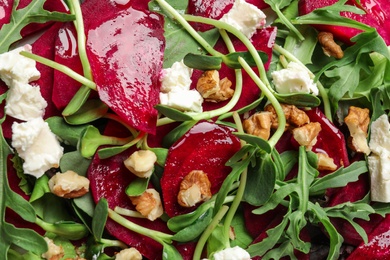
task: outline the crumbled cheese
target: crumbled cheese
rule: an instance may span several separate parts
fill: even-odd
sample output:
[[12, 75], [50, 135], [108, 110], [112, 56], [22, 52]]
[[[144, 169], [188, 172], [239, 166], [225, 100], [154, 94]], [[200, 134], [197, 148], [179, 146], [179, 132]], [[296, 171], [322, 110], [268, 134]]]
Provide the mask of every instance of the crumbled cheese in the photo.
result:
[[46, 241], [48, 247], [48, 251], [42, 254], [42, 258], [49, 260], [54, 259], [61, 259], [64, 255], [64, 251], [62, 247], [63, 246], [57, 246], [52, 239], [45, 237], [44, 238], [45, 242]]
[[36, 118], [29, 121], [21, 123], [14, 122], [12, 126], [12, 145], [16, 150], [21, 158], [24, 160], [23, 167], [24, 172], [39, 178], [48, 170], [53, 167], [58, 167], [60, 159], [63, 154], [63, 149], [56, 137], [51, 131], [47, 123], [41, 118]]
[[295, 93], [299, 92], [306, 93], [313, 93], [314, 95], [318, 95], [319, 91], [316, 84], [311, 77], [307, 70], [303, 66], [298, 63], [294, 62], [290, 62], [286, 67], [288, 68], [277, 71], [272, 72], [272, 76], [274, 85], [277, 92], [283, 94]]
[[17, 119], [27, 121], [44, 115], [45, 109], [47, 107], [47, 103], [42, 96], [40, 92], [39, 86], [33, 86], [27, 83], [15, 82], [14, 83], [8, 92], [6, 100], [6, 104], [5, 108], [6, 114]]
[[370, 176], [371, 190], [371, 200], [381, 202], [390, 202], [390, 171], [389, 173], [390, 165], [390, 124], [388, 118], [385, 113], [372, 123], [371, 128], [371, 133], [369, 145], [372, 153], [368, 157], [368, 163]]
[[184, 112], [202, 112], [202, 107], [203, 99], [199, 92], [195, 90], [190, 90], [184, 91], [186, 90], [182, 91], [164, 93], [160, 93], [160, 102], [162, 105], [166, 105]]
[[192, 82], [191, 78], [193, 70], [185, 65], [183, 61], [181, 61], [173, 63], [172, 67], [170, 68], [163, 69], [162, 74], [160, 79], [161, 83], [161, 92], [166, 93], [173, 91], [189, 90]]
[[214, 259], [215, 260], [250, 260], [250, 256], [248, 252], [238, 246], [236, 246], [232, 248], [227, 248], [218, 252], [213, 255]]
[[248, 3], [244, 0], [236, 0], [233, 5], [232, 9], [221, 18], [220, 20], [234, 27], [243, 33], [246, 37], [250, 39], [254, 34], [256, 30], [262, 27], [266, 24], [266, 15], [258, 8], [255, 5]]
[[143, 259], [141, 254], [137, 249], [133, 248], [129, 248], [122, 250], [117, 254], [115, 256], [115, 260], [141, 260]]
[[8, 85], [6, 86], [12, 87], [13, 81], [17, 81], [23, 83], [28, 83], [35, 80], [39, 79], [40, 73], [36, 68], [36, 62], [33, 60], [25, 57], [19, 54], [22, 51], [30, 52], [31, 54], [32, 49], [31, 45], [28, 44], [8, 52], [0, 54], [0, 78]]

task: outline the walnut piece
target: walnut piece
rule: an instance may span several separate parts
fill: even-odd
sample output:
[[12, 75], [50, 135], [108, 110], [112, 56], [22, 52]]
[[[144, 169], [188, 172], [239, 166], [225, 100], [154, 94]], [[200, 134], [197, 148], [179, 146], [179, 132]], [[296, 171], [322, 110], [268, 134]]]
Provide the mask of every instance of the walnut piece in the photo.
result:
[[325, 55], [335, 57], [336, 59], [340, 59], [343, 58], [344, 54], [343, 50], [341, 48], [334, 40], [333, 34], [329, 32], [320, 32], [317, 37], [320, 44], [321, 45]]
[[115, 260], [141, 260], [143, 259], [141, 253], [135, 248], [127, 248], [120, 251], [120, 252], [115, 255]]
[[249, 134], [257, 136], [266, 140], [268, 140], [270, 136], [271, 130], [271, 123], [272, 113], [268, 112], [258, 112], [243, 121], [243, 127], [245, 132]]
[[318, 135], [321, 130], [321, 124], [317, 122], [312, 122], [297, 128], [292, 129], [293, 136], [294, 138], [300, 145], [305, 146], [307, 151], [311, 150], [314, 145], [316, 144]]
[[[310, 122], [310, 120], [306, 113], [302, 110], [293, 105], [283, 104], [281, 104], [281, 106], [285, 115], [286, 119], [286, 130], [290, 128], [297, 127], [304, 125]], [[272, 116], [271, 118], [272, 126], [271, 124], [272, 129], [276, 129], [278, 126], [278, 122], [277, 115], [275, 109], [272, 104], [268, 104], [265, 108], [265, 111], [271, 112]]]
[[368, 143], [367, 139], [369, 122], [370, 122], [369, 109], [365, 108], [361, 108], [350, 105], [348, 114], [344, 120], [350, 132], [350, 136], [348, 144], [351, 149], [356, 152], [363, 153], [367, 155], [371, 153]]
[[215, 102], [226, 101], [224, 100], [230, 99], [233, 95], [234, 91], [231, 87], [233, 83], [226, 77], [220, 80], [219, 72], [216, 70], [208, 70], [203, 73], [198, 80], [196, 88], [198, 91], [206, 101]]
[[153, 221], [158, 218], [163, 214], [163, 209], [161, 200], [160, 195], [155, 189], [147, 189], [139, 196], [131, 196], [129, 197], [132, 203], [136, 208], [137, 211], [139, 212], [145, 217], [152, 221]]
[[155, 153], [149, 150], [141, 150], [135, 152], [128, 157], [124, 162], [125, 165], [127, 169], [129, 169], [132, 173], [141, 178], [146, 178], [150, 177], [154, 170], [154, 165], [157, 160], [157, 157]]
[[333, 158], [329, 157], [327, 154], [323, 153], [316, 153], [318, 157], [318, 165], [317, 169], [320, 171], [325, 170], [334, 171], [337, 169], [337, 165], [334, 162]]
[[63, 173], [57, 173], [51, 177], [48, 183], [50, 189], [52, 193], [60, 197], [69, 198], [75, 198], [80, 197], [86, 194], [89, 190], [89, 186], [90, 182], [88, 178], [77, 174], [76, 172], [69, 170]]
[[57, 246], [52, 239], [45, 237], [44, 238], [45, 242], [46, 241], [48, 247], [48, 251], [42, 254], [42, 258], [49, 260], [57, 260], [62, 259], [62, 258], [64, 255], [64, 251], [62, 246]]
[[180, 190], [178, 194], [178, 202], [181, 206], [186, 207], [191, 207], [202, 201], [206, 201], [210, 199], [212, 195], [211, 192], [211, 184], [208, 178], [207, 174], [200, 170], [193, 170], [187, 175], [183, 179], [180, 184]]

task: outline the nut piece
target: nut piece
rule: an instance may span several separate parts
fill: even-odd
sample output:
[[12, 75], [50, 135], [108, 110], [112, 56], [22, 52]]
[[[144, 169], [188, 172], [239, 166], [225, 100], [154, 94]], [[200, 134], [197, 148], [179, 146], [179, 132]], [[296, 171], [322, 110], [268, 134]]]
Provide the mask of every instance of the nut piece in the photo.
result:
[[159, 217], [163, 214], [163, 209], [161, 201], [160, 194], [154, 189], [146, 189], [144, 193], [143, 193], [139, 196], [131, 196], [129, 197], [132, 203], [136, 208], [136, 210], [142, 214], [145, 217], [152, 221], [153, 221]]
[[141, 150], [135, 152], [127, 158], [124, 162], [125, 165], [127, 169], [129, 169], [132, 173], [141, 178], [146, 178], [150, 177], [154, 170], [154, 165], [157, 160], [157, 157], [155, 153], [149, 150]]
[[178, 194], [178, 202], [181, 206], [186, 207], [190, 207], [195, 206], [198, 202], [205, 201], [209, 200], [212, 196], [211, 191], [211, 184], [208, 178], [207, 174], [200, 170], [193, 170], [186, 176], [184, 178], [181, 182], [180, 186], [180, 190]]
[[[304, 125], [310, 122], [310, 120], [306, 113], [302, 110], [293, 105], [283, 104], [281, 104], [281, 106], [285, 115], [286, 119], [286, 130], [289, 128], [300, 126]], [[272, 113], [272, 115], [271, 119], [272, 125], [271, 124], [272, 129], [277, 129], [278, 125], [278, 121], [276, 112], [272, 104], [270, 104], [265, 107], [265, 111], [267, 111]]]
[[321, 130], [321, 126], [320, 123], [316, 122], [312, 122], [303, 126], [296, 128], [292, 130], [293, 136], [294, 138], [300, 145], [305, 146], [307, 151], [311, 150], [314, 145], [316, 144], [318, 135]]
[[88, 178], [77, 174], [76, 172], [68, 170], [67, 172], [61, 173], [57, 172], [48, 182], [49, 187], [52, 193], [60, 197], [69, 198], [75, 198], [80, 197], [86, 194], [89, 190], [89, 186], [90, 182]]
[[361, 108], [353, 106], [349, 106], [349, 111], [347, 117], [345, 117], [344, 121], [348, 127], [350, 132], [351, 136], [348, 143], [349, 146], [353, 151], [358, 152], [365, 153], [366, 155], [370, 154], [370, 149], [368, 145], [367, 139], [368, 127], [370, 120], [369, 113], [369, 109], [365, 108]]
[[230, 99], [233, 95], [234, 91], [235, 90], [231, 89], [232, 83], [228, 78], [224, 77], [221, 81], [217, 70], [209, 70], [204, 72], [198, 80], [196, 88], [198, 91], [206, 101], [215, 102], [226, 101], [224, 100]]
[[333, 34], [328, 32], [320, 32], [317, 37], [320, 44], [321, 45], [325, 55], [335, 57], [336, 59], [340, 59], [343, 58], [344, 54], [343, 51], [339, 45], [334, 41]]
[[62, 247], [63, 246], [58, 246], [54, 243], [52, 239], [45, 237], [44, 238], [48, 246], [48, 251], [42, 254], [42, 258], [49, 260], [57, 260], [61, 259], [64, 255], [64, 251]]
[[337, 169], [337, 165], [334, 162], [333, 158], [329, 157], [327, 154], [323, 153], [316, 153], [318, 157], [318, 164], [317, 169], [320, 171], [325, 170], [334, 171]]
[[141, 253], [135, 248], [127, 248], [122, 250], [117, 254], [115, 256], [115, 260], [141, 260], [143, 259]]
[[254, 135], [264, 139], [267, 140], [269, 139], [271, 130], [271, 123], [272, 113], [270, 112], [258, 112], [243, 121], [243, 127], [246, 133]]

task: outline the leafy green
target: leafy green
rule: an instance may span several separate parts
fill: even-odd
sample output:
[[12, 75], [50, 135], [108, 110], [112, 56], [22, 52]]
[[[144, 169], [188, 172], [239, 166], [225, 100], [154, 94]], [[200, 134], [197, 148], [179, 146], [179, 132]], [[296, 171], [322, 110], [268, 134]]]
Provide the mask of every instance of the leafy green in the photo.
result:
[[25, 7], [17, 10], [20, 0], [15, 0], [13, 3], [12, 13], [9, 23], [2, 26], [0, 32], [0, 53], [7, 52], [12, 44], [16, 42], [22, 38], [21, 33], [22, 29], [27, 25], [33, 23], [44, 23], [50, 21], [60, 21], [64, 22], [74, 20], [74, 16], [69, 14], [57, 12], [50, 12], [44, 9], [43, 6], [46, 1], [44, 0], [39, 0], [31, 1], [31, 3]]

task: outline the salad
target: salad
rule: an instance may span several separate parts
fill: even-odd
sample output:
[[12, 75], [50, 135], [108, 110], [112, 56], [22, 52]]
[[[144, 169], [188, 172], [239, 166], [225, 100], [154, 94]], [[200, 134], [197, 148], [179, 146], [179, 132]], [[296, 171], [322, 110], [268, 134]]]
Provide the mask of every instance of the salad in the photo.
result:
[[231, 0], [227, 1], [139, 0], [66, 0], [8, 0], [0, 2], [1, 176], [0, 186], [1, 230], [0, 259], [370, 259], [389, 258], [390, 190], [388, 181], [390, 140], [389, 135], [390, 39], [389, 30], [390, 6], [387, 0], [320, 0]]

